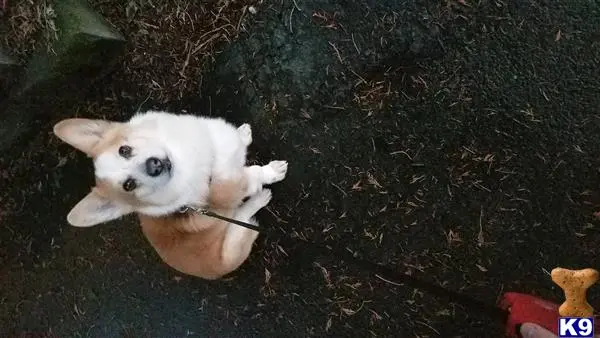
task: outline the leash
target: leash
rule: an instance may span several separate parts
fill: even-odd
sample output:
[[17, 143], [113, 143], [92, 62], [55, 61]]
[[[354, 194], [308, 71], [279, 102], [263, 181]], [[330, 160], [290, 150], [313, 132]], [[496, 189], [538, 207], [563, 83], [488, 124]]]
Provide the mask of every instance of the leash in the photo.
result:
[[178, 211], [181, 213], [186, 213], [189, 211], [193, 211], [203, 215], [215, 218], [231, 223], [250, 229], [250, 230], [259, 231], [260, 227], [256, 225], [240, 221], [222, 216], [220, 215], [205, 209], [189, 206], [184, 206]]
[[[494, 305], [488, 304], [467, 295], [456, 292], [424, 280], [405, 274], [400, 273], [383, 265], [359, 258], [351, 254], [345, 250], [335, 249], [313, 242], [305, 245], [314, 251], [320, 256], [331, 256], [332, 251], [339, 258], [352, 262], [361, 267], [369, 271], [377, 277], [396, 284], [405, 284], [415, 288], [420, 289], [436, 296], [446, 299], [451, 302], [455, 302], [471, 309], [479, 311], [504, 322], [508, 319], [508, 311], [500, 308]], [[204, 209], [187, 206], [180, 209], [180, 212], [184, 213], [191, 210], [206, 216], [215, 218], [247, 228], [258, 232], [260, 228], [256, 225], [229, 218]]]

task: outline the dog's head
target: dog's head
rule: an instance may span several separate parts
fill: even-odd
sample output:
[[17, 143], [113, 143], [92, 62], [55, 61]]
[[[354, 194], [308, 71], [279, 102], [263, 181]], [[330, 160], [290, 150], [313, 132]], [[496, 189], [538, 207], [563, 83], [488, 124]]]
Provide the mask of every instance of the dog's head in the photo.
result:
[[176, 197], [179, 185], [176, 179], [176, 165], [173, 154], [152, 125], [139, 125], [133, 126], [128, 123], [115, 122], [100, 120], [74, 118], [61, 121], [54, 126], [54, 134], [68, 144], [83, 152], [93, 159], [96, 179], [96, 185], [89, 194], [78, 203], [66, 217], [71, 225], [85, 227], [103, 223], [140, 210], [172, 204]]

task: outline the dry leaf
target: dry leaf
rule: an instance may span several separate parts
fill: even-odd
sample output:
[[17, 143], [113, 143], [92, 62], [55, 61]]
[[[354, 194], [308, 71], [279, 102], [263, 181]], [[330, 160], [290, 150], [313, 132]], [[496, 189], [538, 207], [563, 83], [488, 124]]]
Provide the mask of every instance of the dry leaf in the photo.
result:
[[449, 230], [448, 235], [447, 234], [449, 243], [458, 242], [462, 242], [462, 239], [460, 238], [460, 234], [457, 232], [452, 231], [454, 230]]
[[445, 310], [438, 311], [436, 314], [436, 315], [441, 316], [450, 316], [451, 314], [449, 310], [447, 309], [443, 309]]
[[352, 186], [352, 190], [362, 190], [361, 183], [362, 183], [360, 179], [359, 181], [358, 181]]
[[279, 245], [277, 245], [278, 250], [286, 256], [289, 256], [285, 250]]
[[367, 173], [368, 183], [375, 186], [379, 188], [383, 188], [382, 187], [379, 183], [371, 173]]
[[350, 316], [354, 315], [356, 312], [354, 310], [346, 308], [342, 308], [341, 310], [347, 315]]
[[478, 246], [482, 247], [485, 243], [484, 236], [482, 231], [481, 230], [478, 234], [477, 240], [478, 244]]
[[555, 37], [555, 41], [559, 41], [561, 38], [561, 32], [559, 29], [558, 32], [557, 32]]
[[483, 272], [487, 272], [488, 270], [484, 267], [478, 264], [475, 265]]

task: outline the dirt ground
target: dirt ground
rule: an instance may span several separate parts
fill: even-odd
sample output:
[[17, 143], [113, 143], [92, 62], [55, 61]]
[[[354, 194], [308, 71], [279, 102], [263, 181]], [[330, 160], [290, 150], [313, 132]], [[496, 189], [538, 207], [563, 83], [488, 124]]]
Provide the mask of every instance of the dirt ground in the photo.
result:
[[[62, 337], [305, 336], [502, 337], [502, 325], [477, 311], [441, 300], [421, 291], [377, 279], [353, 265], [330, 258], [313, 261], [302, 254], [303, 242], [322, 242], [358, 253], [366, 258], [493, 304], [504, 291], [526, 292], [561, 303], [563, 297], [547, 273], [557, 265], [570, 268], [600, 267], [600, 226], [592, 214], [599, 209], [600, 125], [600, 4], [589, 1], [474, 1], [316, 0], [235, 2], [194, 5], [178, 0], [168, 6], [140, 0], [121, 5], [99, 0], [92, 2], [131, 42], [119, 69], [92, 90], [74, 111], [59, 112], [34, 139], [0, 158], [0, 230], [0, 332], [10, 336], [25, 332], [50, 333]], [[251, 161], [290, 160], [288, 179], [273, 187], [274, 202], [260, 214], [261, 225], [270, 230], [260, 237], [249, 262], [225, 281], [207, 282], [182, 276], [160, 262], [132, 218], [87, 229], [70, 228], [65, 219], [67, 212], [87, 192], [93, 176], [90, 162], [51, 136], [51, 124], [61, 118], [78, 116], [126, 119], [137, 111], [152, 108], [191, 112], [253, 123], [255, 140], [251, 148]], [[596, 286], [588, 294], [591, 304], [600, 308], [600, 292]]]

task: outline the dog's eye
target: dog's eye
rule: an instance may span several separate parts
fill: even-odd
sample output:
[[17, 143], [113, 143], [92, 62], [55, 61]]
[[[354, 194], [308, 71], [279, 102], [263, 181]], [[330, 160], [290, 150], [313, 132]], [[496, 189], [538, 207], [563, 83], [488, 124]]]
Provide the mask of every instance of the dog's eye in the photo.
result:
[[121, 157], [127, 158], [131, 157], [132, 152], [132, 148], [130, 146], [124, 145], [120, 147], [118, 151]]
[[135, 180], [131, 178], [128, 178], [123, 184], [123, 189], [128, 192], [134, 190], [137, 186], [137, 184]]

